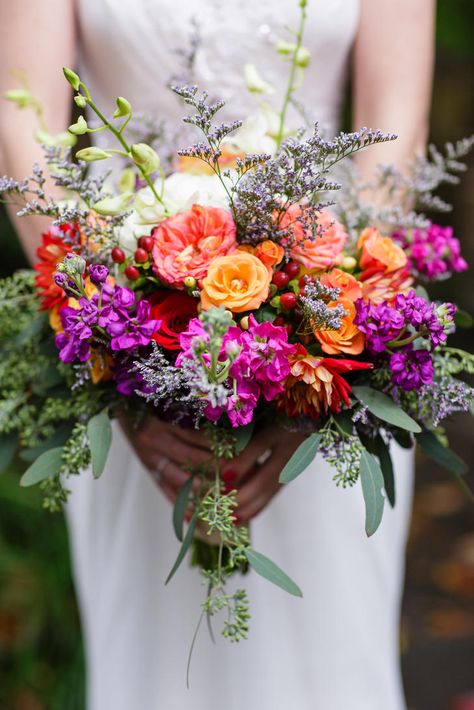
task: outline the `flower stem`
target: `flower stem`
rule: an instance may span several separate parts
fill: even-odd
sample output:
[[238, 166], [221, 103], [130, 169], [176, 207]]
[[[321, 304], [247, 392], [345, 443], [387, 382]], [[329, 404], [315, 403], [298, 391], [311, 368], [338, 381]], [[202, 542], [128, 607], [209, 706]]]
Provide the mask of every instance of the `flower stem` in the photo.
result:
[[296, 42], [291, 64], [289, 79], [288, 84], [283, 103], [280, 113], [279, 128], [276, 140], [277, 147], [280, 148], [284, 133], [285, 121], [287, 109], [292, 95], [295, 89], [295, 79], [297, 67], [297, 57], [302, 45], [303, 34], [306, 17], [306, 12], [305, 3], [300, 3], [301, 11], [299, 27], [296, 36]]

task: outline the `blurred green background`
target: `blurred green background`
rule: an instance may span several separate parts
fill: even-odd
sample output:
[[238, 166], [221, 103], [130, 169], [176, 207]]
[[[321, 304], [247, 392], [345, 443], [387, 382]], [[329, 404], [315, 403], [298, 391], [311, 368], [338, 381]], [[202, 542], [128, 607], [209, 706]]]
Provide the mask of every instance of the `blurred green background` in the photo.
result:
[[[18, 483], [19, 463], [0, 479], [0, 710], [84, 710], [84, 668], [79, 621], [70, 572], [66, 529], [61, 515], [51, 515], [42, 511], [40, 498], [35, 489], [20, 489]], [[413, 520], [408, 549], [407, 573], [401, 641], [404, 678], [410, 710], [474, 710], [474, 677], [472, 671], [474, 652], [474, 534], [472, 530], [472, 509], [446, 474], [421, 456], [417, 463], [417, 481]], [[437, 145], [470, 134], [474, 127], [474, 85], [472, 78], [474, 63], [474, 0], [441, 0], [438, 4], [437, 57], [433, 101], [431, 138]], [[455, 204], [454, 213], [437, 221], [453, 224], [456, 234], [462, 241], [464, 257], [474, 265], [474, 161], [471, 155], [469, 168], [460, 188], [446, 188], [442, 195]], [[24, 265], [22, 253], [4, 212], [0, 210], [1, 277]], [[471, 273], [463, 274], [431, 291], [433, 296], [447, 297], [474, 314], [474, 292]], [[468, 417], [460, 416], [447, 425], [452, 445], [468, 462], [473, 460], [472, 426]], [[455, 335], [456, 345], [468, 348], [472, 343], [471, 332], [463, 332]]]

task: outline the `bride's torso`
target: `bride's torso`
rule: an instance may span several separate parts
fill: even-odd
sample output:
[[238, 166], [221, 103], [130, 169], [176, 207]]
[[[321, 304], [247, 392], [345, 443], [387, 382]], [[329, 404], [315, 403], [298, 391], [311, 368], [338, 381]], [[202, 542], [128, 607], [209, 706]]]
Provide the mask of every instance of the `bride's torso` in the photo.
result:
[[[78, 0], [80, 68], [83, 77], [91, 87], [98, 101], [108, 111], [112, 110], [115, 97], [121, 94], [129, 99], [136, 110], [162, 118], [178, 120], [184, 115], [183, 108], [165, 85], [175, 76], [183, 65], [178, 52], [189, 53], [194, 20], [198, 25], [201, 38], [194, 66], [193, 82], [226, 100], [229, 112], [235, 118], [255, 109], [255, 104], [244, 88], [243, 67], [247, 62], [256, 65], [264, 78], [281, 90], [286, 80], [287, 67], [274, 49], [276, 38], [291, 39], [285, 28], [298, 26], [298, 0], [140, 0]], [[331, 130], [337, 124], [348, 60], [358, 21], [359, 0], [309, 0], [304, 42], [313, 57], [307, 70], [301, 99], [312, 117]]]

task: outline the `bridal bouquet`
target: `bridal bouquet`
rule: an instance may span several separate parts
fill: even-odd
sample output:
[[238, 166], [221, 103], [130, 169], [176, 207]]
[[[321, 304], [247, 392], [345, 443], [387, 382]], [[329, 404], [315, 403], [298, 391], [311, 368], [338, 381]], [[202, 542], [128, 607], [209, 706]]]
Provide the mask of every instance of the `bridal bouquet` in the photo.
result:
[[[440, 422], [452, 412], [470, 409], [473, 391], [456, 375], [474, 370], [474, 358], [446, 345], [448, 335], [469, 318], [450, 303], [431, 302], [422, 284], [467, 269], [451, 229], [434, 224], [410, 206], [444, 207], [432, 190], [441, 182], [453, 179], [473, 141], [462, 141], [442, 155], [433, 149], [429, 159], [417, 159], [406, 177], [385, 166], [378, 177], [377, 190], [387, 196], [380, 211], [364, 203], [364, 188], [348, 159], [354, 152], [396, 137], [367, 129], [327, 139], [315, 128], [292, 133], [287, 127], [287, 110], [310, 55], [301, 44], [302, 24], [293, 43], [279, 42], [277, 51], [290, 65], [290, 81], [280, 113], [262, 97], [272, 90], [251, 65], [244, 69], [248, 88], [259, 97], [260, 112], [244, 121], [220, 122], [216, 118], [224, 105], [191, 85], [171, 87], [189, 109], [185, 122], [201, 132], [200, 141], [173, 154], [164, 140], [163, 156], [148, 142], [127, 138], [133, 108], [124, 97], [117, 98], [114, 117], [105, 116], [76, 72], [63, 70], [82, 113], [66, 135], [50, 136], [42, 126], [39, 132], [52, 178], [65, 192], [64, 200], [52, 200], [45, 192], [43, 173], [37, 165], [30, 180], [0, 179], [0, 191], [10, 200], [25, 201], [19, 213], [49, 215], [53, 224], [43, 235], [34, 272], [20, 272], [0, 284], [1, 379], [0, 424], [2, 461], [6, 464], [16, 452], [31, 464], [22, 477], [22, 486], [41, 484], [48, 509], [57, 509], [67, 497], [67, 477], [90, 467], [95, 478], [102, 474], [111, 440], [110, 418], [120, 415], [139, 423], [144, 416], [155, 415], [181, 426], [204, 429], [213, 453], [208, 465], [193, 466], [174, 506], [173, 525], [181, 547], [169, 581], [191, 546], [209, 588], [202, 611], [209, 616], [226, 609], [223, 634], [236, 642], [247, 635], [249, 614], [245, 590], [228, 593], [225, 582], [234, 571], [250, 567], [291, 594], [302, 595], [299, 587], [273, 562], [252, 548], [247, 527], [239, 524], [235, 490], [223, 481], [222, 466], [246, 448], [254, 433], [269, 421], [305, 435], [303, 441], [281, 472], [280, 481], [287, 484], [306, 469], [317, 452], [333, 465], [335, 484], [360, 485], [366, 506], [366, 533], [371, 536], [380, 524], [385, 500], [395, 504], [395, 481], [389, 452], [392, 439], [409, 448], [414, 441], [459, 477], [465, 464], [449, 450]], [[104, 142], [70, 154], [75, 135], [102, 132], [117, 139], [117, 149]], [[115, 159], [120, 163], [114, 174], [87, 170], [89, 163]], [[26, 88], [8, 93], [21, 106], [36, 104]], [[196, 537], [198, 523], [209, 545]]]

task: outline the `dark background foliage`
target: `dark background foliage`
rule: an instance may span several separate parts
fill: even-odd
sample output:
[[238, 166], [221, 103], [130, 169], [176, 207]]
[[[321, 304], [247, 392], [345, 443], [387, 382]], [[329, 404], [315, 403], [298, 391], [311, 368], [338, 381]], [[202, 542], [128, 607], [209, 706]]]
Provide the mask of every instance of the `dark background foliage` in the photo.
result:
[[[38, 491], [18, 488], [18, 465], [0, 478], [0, 708], [7, 710], [83, 710], [84, 669], [79, 621], [70, 573], [66, 530], [62, 516], [43, 513]], [[417, 459], [417, 478], [413, 520], [408, 549], [408, 559], [401, 643], [404, 677], [410, 710], [474, 710], [474, 678], [472, 674], [472, 659], [474, 655], [474, 534], [472, 530], [472, 508], [445, 472], [421, 456]], [[474, 4], [471, 0], [440, 0], [438, 6], [437, 53], [432, 115], [431, 138], [437, 145], [470, 134], [474, 126], [473, 42]], [[462, 242], [464, 256], [474, 265], [474, 160], [471, 156], [470, 166], [460, 188], [445, 188], [443, 196], [455, 203], [454, 213], [438, 220], [452, 225]], [[474, 294], [471, 271], [431, 290], [431, 295], [456, 301], [464, 309], [474, 314]], [[4, 212], [0, 211], [1, 277], [24, 265], [22, 253]], [[467, 416], [459, 416], [449, 423], [448, 429], [453, 448], [469, 462], [473, 457], [472, 424]], [[469, 348], [472, 343], [471, 332], [456, 333], [454, 345]]]

